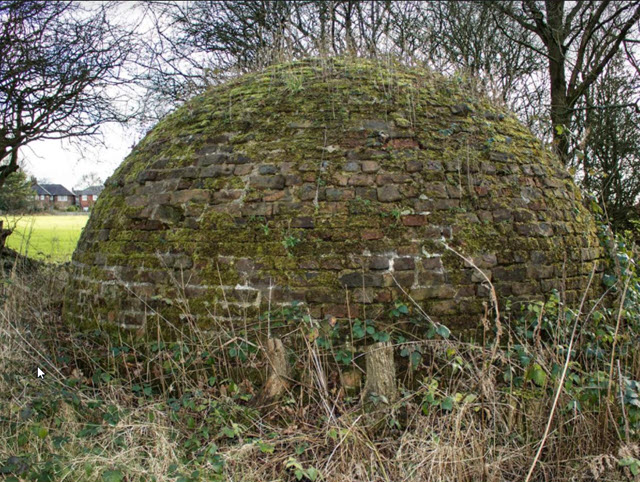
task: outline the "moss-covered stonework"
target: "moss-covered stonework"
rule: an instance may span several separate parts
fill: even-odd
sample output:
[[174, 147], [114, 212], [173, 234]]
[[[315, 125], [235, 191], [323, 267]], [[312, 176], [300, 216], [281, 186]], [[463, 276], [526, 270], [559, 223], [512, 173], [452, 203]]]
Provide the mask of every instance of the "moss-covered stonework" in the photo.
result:
[[459, 328], [476, 327], [489, 293], [480, 274], [443, 246], [442, 240], [472, 259], [493, 281], [500, 299], [541, 299], [554, 288], [564, 289], [569, 299], [580, 294], [599, 254], [595, 228], [567, 171], [513, 115], [471, 92], [463, 83], [427, 71], [371, 61], [334, 59], [296, 62], [238, 78], [198, 96], [159, 123], [130, 154], [110, 179], [92, 214], [73, 257], [73, 275], [65, 297], [66, 320], [90, 327], [102, 322], [113, 327], [140, 328], [157, 312], [163, 325], [179, 328], [188, 314], [205, 329], [214, 318], [244, 319], [295, 300], [306, 303], [314, 317], [364, 315], [382, 320], [395, 300], [407, 300], [403, 290], [435, 319]]

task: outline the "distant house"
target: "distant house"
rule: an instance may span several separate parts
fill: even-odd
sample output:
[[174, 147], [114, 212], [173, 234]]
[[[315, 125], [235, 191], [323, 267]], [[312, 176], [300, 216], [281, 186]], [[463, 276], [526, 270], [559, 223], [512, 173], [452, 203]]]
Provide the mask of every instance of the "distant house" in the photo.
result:
[[104, 187], [99, 185], [91, 186], [85, 189], [81, 190], [75, 190], [76, 203], [82, 211], [89, 211], [93, 206], [101, 192], [103, 191]]
[[60, 184], [36, 184], [32, 186], [36, 193], [35, 198], [37, 206], [42, 209], [64, 209], [75, 204], [75, 194]]

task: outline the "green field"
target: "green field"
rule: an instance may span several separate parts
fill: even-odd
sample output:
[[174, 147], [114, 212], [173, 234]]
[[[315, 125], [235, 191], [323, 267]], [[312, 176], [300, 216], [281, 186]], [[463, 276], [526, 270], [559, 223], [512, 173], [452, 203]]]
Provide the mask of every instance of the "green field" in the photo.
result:
[[40, 260], [51, 262], [64, 262], [69, 261], [78, 241], [80, 234], [88, 219], [88, 215], [41, 215], [37, 216], [3, 216], [4, 226], [15, 231], [8, 237], [6, 245], [24, 255]]

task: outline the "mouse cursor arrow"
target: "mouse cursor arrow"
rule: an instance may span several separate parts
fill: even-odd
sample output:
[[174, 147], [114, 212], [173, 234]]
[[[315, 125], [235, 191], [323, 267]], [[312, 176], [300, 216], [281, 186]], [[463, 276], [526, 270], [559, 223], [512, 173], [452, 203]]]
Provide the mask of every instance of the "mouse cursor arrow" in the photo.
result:
[[45, 373], [38, 367], [37, 370], [37, 378], [44, 378]]

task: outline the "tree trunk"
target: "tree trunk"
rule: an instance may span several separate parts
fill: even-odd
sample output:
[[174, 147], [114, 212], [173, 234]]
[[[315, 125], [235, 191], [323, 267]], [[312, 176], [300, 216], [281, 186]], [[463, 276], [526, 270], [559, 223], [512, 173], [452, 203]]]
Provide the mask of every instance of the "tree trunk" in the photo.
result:
[[554, 146], [563, 163], [568, 164], [570, 145], [569, 129], [571, 122], [571, 113], [567, 95], [567, 83], [565, 70], [566, 58], [566, 52], [564, 44], [566, 37], [563, 24], [564, 16], [563, 1], [552, 1], [547, 4], [548, 28], [545, 42], [549, 53], [548, 65], [550, 85], [550, 115], [552, 123]]
[[396, 376], [393, 347], [389, 341], [382, 343], [376, 343], [369, 346], [366, 355], [366, 382], [362, 397], [365, 403], [370, 402], [371, 395], [386, 398], [387, 403], [392, 403], [396, 398], [397, 393]]
[[567, 86], [564, 71], [564, 61], [560, 63], [550, 58], [549, 63], [549, 69], [551, 85], [551, 108], [550, 113], [553, 131], [553, 139], [555, 148], [562, 161], [566, 164], [569, 160], [570, 142], [569, 130], [572, 118], [570, 108], [567, 103], [567, 99], [566, 90]]

